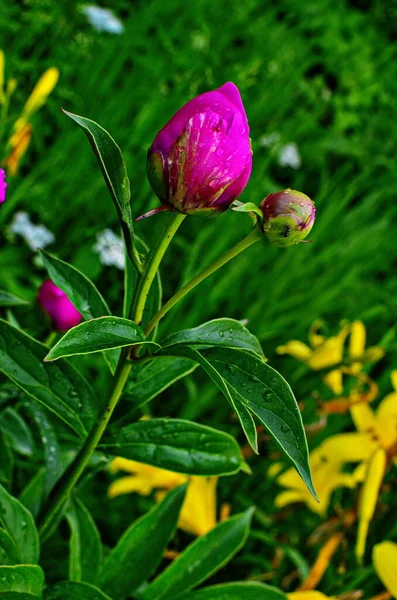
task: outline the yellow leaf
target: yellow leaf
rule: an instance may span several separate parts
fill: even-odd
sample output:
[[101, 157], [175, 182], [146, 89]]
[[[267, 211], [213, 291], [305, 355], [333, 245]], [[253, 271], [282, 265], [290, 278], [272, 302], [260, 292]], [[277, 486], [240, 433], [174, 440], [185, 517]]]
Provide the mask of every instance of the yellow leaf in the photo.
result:
[[373, 561], [376, 572], [384, 585], [393, 597], [397, 599], [397, 544], [390, 541], [385, 541], [374, 546], [373, 553]]

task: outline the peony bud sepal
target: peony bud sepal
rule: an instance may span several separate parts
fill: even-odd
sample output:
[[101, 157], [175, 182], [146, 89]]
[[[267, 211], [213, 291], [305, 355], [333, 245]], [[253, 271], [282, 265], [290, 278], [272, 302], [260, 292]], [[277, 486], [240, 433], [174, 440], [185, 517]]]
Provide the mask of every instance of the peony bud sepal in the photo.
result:
[[314, 223], [316, 210], [314, 202], [305, 194], [295, 190], [287, 189], [269, 195], [262, 201], [259, 208], [262, 214], [262, 230], [271, 243], [279, 247], [288, 247], [303, 241], [312, 229]]

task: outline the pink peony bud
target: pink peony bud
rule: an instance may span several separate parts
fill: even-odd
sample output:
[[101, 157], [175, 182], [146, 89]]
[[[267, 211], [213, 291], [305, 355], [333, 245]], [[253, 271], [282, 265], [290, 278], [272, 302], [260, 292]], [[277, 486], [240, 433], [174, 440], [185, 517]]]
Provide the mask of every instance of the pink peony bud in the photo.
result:
[[82, 316], [74, 306], [63, 291], [59, 288], [48, 278], [40, 287], [38, 295], [38, 302], [50, 318], [54, 329], [60, 331], [66, 331], [79, 324], [82, 320]]
[[6, 182], [6, 174], [4, 170], [0, 168], [0, 205], [5, 202], [6, 198], [6, 192], [8, 185]]
[[276, 246], [287, 247], [295, 244], [303, 240], [311, 230], [314, 223], [316, 210], [314, 203], [308, 196], [295, 190], [288, 189], [268, 195], [262, 202], [259, 207], [263, 214], [263, 230], [268, 239]]
[[164, 206], [144, 216], [166, 209], [173, 210], [188, 214], [199, 212], [207, 216], [227, 209], [230, 205], [243, 191], [250, 177], [252, 165], [252, 153], [250, 145], [248, 121], [239, 91], [235, 85], [229, 82], [216, 90], [202, 94], [190, 101], [178, 111], [157, 135], [148, 153], [147, 171], [150, 184]]

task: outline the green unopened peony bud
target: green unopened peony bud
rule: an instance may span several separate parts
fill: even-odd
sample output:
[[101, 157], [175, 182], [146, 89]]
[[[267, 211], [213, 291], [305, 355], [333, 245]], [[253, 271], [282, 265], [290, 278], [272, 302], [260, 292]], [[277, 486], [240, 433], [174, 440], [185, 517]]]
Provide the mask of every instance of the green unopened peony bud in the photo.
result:
[[263, 231], [271, 243], [280, 247], [287, 247], [301, 242], [308, 234], [311, 230], [314, 223], [316, 209], [312, 200], [306, 195], [297, 191], [288, 189], [268, 195], [262, 202], [259, 207], [263, 215]]

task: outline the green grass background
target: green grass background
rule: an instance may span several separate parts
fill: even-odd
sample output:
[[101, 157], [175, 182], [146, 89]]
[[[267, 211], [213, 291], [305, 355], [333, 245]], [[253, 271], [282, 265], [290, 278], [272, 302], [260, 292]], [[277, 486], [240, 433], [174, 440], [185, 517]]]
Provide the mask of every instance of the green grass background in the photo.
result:
[[[55, 233], [56, 241], [49, 249], [93, 277], [115, 311], [122, 311], [122, 272], [103, 267], [92, 250], [97, 233], [108, 226], [117, 232], [117, 218], [92, 153], [81, 132], [59, 111], [60, 106], [98, 121], [112, 134], [122, 149], [131, 179], [133, 213], [137, 216], [158, 204], [145, 178], [146, 151], [157, 131], [184, 102], [196, 95], [232, 80], [240, 89], [249, 119], [254, 153], [253, 174], [241, 200], [258, 203], [269, 193], [289, 186], [311, 195], [317, 206], [317, 220], [310, 236], [313, 242], [283, 250], [259, 243], [207, 281], [171, 313], [161, 328], [164, 334], [183, 325], [194, 326], [221, 315], [248, 320], [270, 360], [290, 381], [299, 399], [308, 398], [318, 382], [293, 360], [274, 356], [275, 346], [292, 338], [305, 339], [311, 322], [321, 317], [335, 333], [342, 319], [363, 319], [371, 345], [381, 341], [387, 354], [374, 371], [383, 392], [389, 391], [389, 365], [396, 364], [397, 344], [395, 333], [397, 301], [396, 187], [397, 83], [396, 68], [397, 2], [346, 0], [244, 0], [109, 0], [108, 4], [123, 20], [126, 32], [119, 36], [92, 31], [75, 3], [46, 0], [11, 2], [0, 0], [0, 46], [6, 52], [8, 76], [19, 80], [10, 115], [16, 118], [28, 93], [44, 69], [53, 65], [60, 69], [60, 81], [46, 106], [34, 119], [34, 136], [18, 177], [9, 182], [9, 199], [0, 212], [0, 287], [33, 298], [45, 274], [34, 263], [31, 251], [18, 239], [10, 240], [6, 230], [16, 210], [24, 210]], [[264, 477], [271, 451], [264, 447], [264, 457], [254, 461], [254, 477], [229, 478], [220, 485], [221, 498], [230, 502], [235, 512], [254, 502], [259, 508], [252, 535], [245, 549], [217, 579], [254, 576], [269, 570], [275, 542], [287, 544], [287, 556], [270, 583], [281, 585], [286, 573], [311, 563], [319, 548], [306, 548], [307, 535], [321, 521], [302, 507], [294, 510], [282, 521], [270, 519], [276, 487]], [[162, 266], [165, 297], [250, 231], [249, 218], [231, 211], [215, 220], [186, 219]], [[154, 404], [154, 413], [192, 418], [240, 434], [219, 394], [199, 372], [171, 389]], [[330, 595], [360, 587], [370, 594], [382, 589], [371, 569], [369, 552], [364, 567], [359, 569], [353, 560], [353, 536], [346, 556], [347, 572], [330, 567], [321, 586]], [[111, 517], [103, 519], [104, 510], [91, 499], [91, 509], [97, 513], [106, 541], [111, 541], [127, 526], [125, 507], [131, 507], [132, 498], [113, 500]], [[262, 147], [260, 137], [277, 131], [281, 144], [296, 143], [303, 159], [299, 170], [279, 167], [276, 148]], [[395, 535], [386, 519], [379, 518], [372, 542]], [[136, 225], [136, 232], [150, 243], [156, 217]], [[348, 417], [332, 418], [327, 431], [338, 431], [349, 425]], [[39, 316], [21, 312], [33, 331]], [[338, 491], [336, 501], [352, 502], [352, 493]], [[100, 381], [96, 361], [86, 365]], [[105, 490], [105, 480], [92, 484]]]

